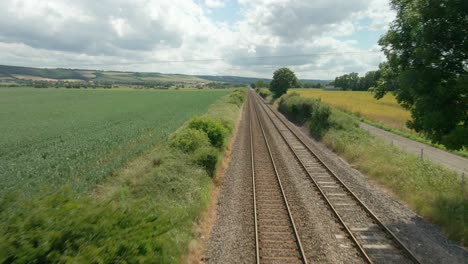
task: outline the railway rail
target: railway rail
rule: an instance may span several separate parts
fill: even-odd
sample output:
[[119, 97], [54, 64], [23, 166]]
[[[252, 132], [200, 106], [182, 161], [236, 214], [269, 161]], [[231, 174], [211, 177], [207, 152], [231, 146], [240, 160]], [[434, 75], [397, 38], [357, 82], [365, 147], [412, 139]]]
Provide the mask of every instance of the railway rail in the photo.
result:
[[[251, 104], [256, 105], [277, 130], [303, 169], [328, 205], [331, 210], [343, 227], [349, 238], [353, 243], [361, 254], [364, 260], [370, 263], [420, 263], [416, 257], [390, 229], [385, 225], [378, 218], [348, 187], [314, 152], [283, 119], [265, 103], [254, 92], [250, 92], [249, 100]], [[261, 119], [259, 110], [256, 114], [263, 133], [265, 133]], [[273, 160], [270, 153], [271, 160]]]
[[249, 120], [252, 178], [254, 214], [255, 229], [256, 263], [307, 263], [303, 248], [294, 222], [276, 165], [274, 161], [266, 134], [257, 112], [253, 97], [248, 98]]

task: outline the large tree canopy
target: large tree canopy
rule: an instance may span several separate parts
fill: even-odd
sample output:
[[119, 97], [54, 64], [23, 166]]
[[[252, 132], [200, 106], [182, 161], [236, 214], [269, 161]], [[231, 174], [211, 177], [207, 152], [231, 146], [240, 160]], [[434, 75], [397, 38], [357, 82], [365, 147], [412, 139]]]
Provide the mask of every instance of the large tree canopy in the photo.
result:
[[389, 30], [379, 41], [388, 61], [380, 65], [381, 77], [375, 91], [376, 98], [381, 98], [388, 90], [393, 90], [399, 103], [411, 111], [412, 120], [407, 123], [409, 127], [423, 133], [434, 142], [441, 143], [452, 149], [457, 149], [468, 146], [468, 6], [468, 0], [391, 0], [391, 6], [397, 13], [397, 17], [392, 23]]
[[273, 80], [270, 83], [270, 90], [272, 91], [274, 99], [275, 98], [277, 98], [286, 93], [288, 89], [298, 84], [298, 80], [294, 73], [288, 68], [280, 68], [274, 72]]

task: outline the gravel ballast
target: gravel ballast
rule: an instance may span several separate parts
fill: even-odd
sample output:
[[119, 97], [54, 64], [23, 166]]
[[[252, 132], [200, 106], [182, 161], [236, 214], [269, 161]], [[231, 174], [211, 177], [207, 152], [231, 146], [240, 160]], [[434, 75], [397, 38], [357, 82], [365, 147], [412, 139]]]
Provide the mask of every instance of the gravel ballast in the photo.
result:
[[217, 210], [217, 219], [212, 231], [208, 244], [208, 251], [205, 258], [207, 263], [255, 263], [255, 257], [254, 225], [253, 212], [253, 204], [250, 151], [250, 142], [248, 117], [245, 104], [237, 133], [238, 133], [232, 149], [231, 160], [224, 176], [224, 180], [220, 189]]
[[[341, 226], [316, 189], [268, 118], [264, 116], [263, 120], [286, 195], [309, 263], [364, 263], [359, 253], [350, 242]], [[468, 263], [468, 252], [463, 248], [449, 241], [437, 227], [427, 222], [364, 175], [354, 169], [345, 161], [309, 136], [306, 129], [290, 123], [309, 146], [387, 226], [415, 253], [422, 263]], [[253, 207], [252, 184], [250, 158], [250, 144], [248, 115], [245, 106], [232, 150], [231, 160], [225, 174], [220, 190], [217, 208], [217, 218], [211, 234], [205, 259], [206, 263], [255, 263], [255, 253]]]
[[348, 163], [330, 150], [322, 143], [315, 140], [309, 135], [308, 130], [304, 127], [299, 127], [285, 119], [283, 115], [274, 109], [285, 121], [291, 125], [299, 135], [311, 148], [340, 178], [379, 218], [388, 227], [414, 252], [422, 263], [468, 263], [468, 251], [464, 248], [455, 243], [451, 242], [447, 238], [438, 227], [427, 222], [404, 204], [395, 198], [384, 188], [378, 185], [366, 176], [355, 169]]

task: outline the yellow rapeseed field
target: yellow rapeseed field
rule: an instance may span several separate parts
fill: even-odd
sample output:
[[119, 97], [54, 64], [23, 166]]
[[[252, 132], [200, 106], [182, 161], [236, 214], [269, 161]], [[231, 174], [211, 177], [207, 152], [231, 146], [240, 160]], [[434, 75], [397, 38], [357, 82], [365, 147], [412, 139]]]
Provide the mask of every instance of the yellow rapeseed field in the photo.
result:
[[374, 98], [372, 93], [364, 91], [327, 91], [319, 89], [293, 89], [288, 92], [296, 92], [305, 97], [310, 97], [321, 98], [321, 100], [330, 105], [341, 110], [356, 113], [364, 118], [372, 121], [381, 123], [387, 126], [406, 132], [412, 132], [406, 126], [406, 121], [410, 119], [410, 113], [399, 105], [396, 101], [394, 96], [388, 93], [384, 98], [377, 100]]

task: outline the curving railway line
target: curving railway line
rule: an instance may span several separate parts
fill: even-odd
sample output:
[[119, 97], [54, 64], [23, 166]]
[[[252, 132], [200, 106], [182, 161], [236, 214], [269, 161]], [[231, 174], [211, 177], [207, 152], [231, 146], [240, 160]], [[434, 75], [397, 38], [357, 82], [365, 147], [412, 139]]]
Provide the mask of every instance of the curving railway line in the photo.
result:
[[250, 92], [248, 102], [250, 128], [253, 196], [254, 200], [255, 233], [256, 247], [256, 263], [307, 263], [301, 243], [300, 236], [295, 225], [281, 181], [281, 177], [278, 173], [265, 131], [265, 122], [271, 122], [294, 155], [300, 165], [320, 194], [343, 228], [349, 239], [361, 255], [363, 260], [369, 263], [420, 263], [413, 253], [402, 243], [390, 229], [381, 222], [378, 218], [329, 168], [282, 118], [266, 104], [254, 92]]

